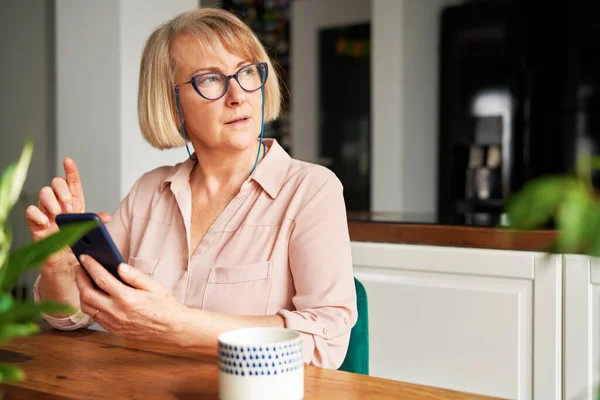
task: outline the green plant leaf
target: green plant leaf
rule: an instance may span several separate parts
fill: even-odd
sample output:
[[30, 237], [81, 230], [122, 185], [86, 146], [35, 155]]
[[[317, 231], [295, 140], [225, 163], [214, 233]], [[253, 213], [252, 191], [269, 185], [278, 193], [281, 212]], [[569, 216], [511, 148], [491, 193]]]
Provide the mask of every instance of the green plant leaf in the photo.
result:
[[45, 301], [38, 304], [40, 312], [45, 314], [54, 313], [68, 313], [72, 314], [77, 311], [66, 305], [60, 303], [49, 301]]
[[9, 212], [18, 199], [24, 185], [31, 160], [33, 152], [33, 143], [30, 137], [28, 138], [23, 149], [19, 160], [5, 169], [0, 182], [0, 222], [5, 222]]
[[593, 217], [594, 221], [594, 228], [590, 238], [591, 242], [588, 251], [588, 255], [595, 257], [600, 257], [600, 204], [595, 204], [595, 213]]
[[574, 178], [566, 176], [550, 176], [538, 178], [525, 184], [522, 190], [511, 197], [508, 202], [505, 210], [511, 227], [521, 230], [527, 230], [539, 228], [546, 224], [555, 213], [566, 192], [576, 184]]
[[21, 381], [25, 379], [25, 375], [22, 370], [14, 366], [7, 364], [0, 364], [0, 383], [15, 381]]
[[5, 312], [0, 314], [0, 324], [11, 323], [22, 323], [34, 321], [42, 313], [46, 314], [57, 313], [74, 314], [75, 310], [68, 306], [54, 302], [48, 301], [37, 303], [30, 301], [15, 301], [14, 306]]
[[5, 292], [0, 294], [0, 313], [4, 313], [11, 309], [14, 303], [14, 300], [11, 294], [12, 293]]
[[8, 230], [7, 228], [6, 239], [5, 243], [1, 244], [0, 245], [0, 282], [1, 284], [3, 273], [3, 268], [2, 268], [5, 264], [6, 259], [8, 258], [9, 252], [12, 242], [12, 233], [9, 228]]
[[34, 322], [28, 322], [19, 324], [15, 323], [7, 324], [0, 324], [0, 344], [8, 342], [15, 338], [20, 337], [28, 336], [33, 334], [39, 332], [39, 326]]
[[557, 222], [559, 231], [557, 239], [558, 243], [558, 250], [562, 252], [573, 253], [585, 252], [590, 246], [590, 241], [596, 229], [596, 217], [597, 209], [595, 206], [594, 199], [585, 185], [578, 185], [568, 192], [565, 196], [564, 200], [560, 205], [557, 212]]
[[11, 187], [14, 180], [13, 176], [14, 176], [16, 169], [16, 164], [14, 163], [8, 166], [3, 172], [0, 178], [0, 224], [3, 224], [6, 220], [10, 210], [12, 206], [10, 202]]
[[99, 224], [95, 221], [70, 224], [54, 234], [37, 242], [30, 243], [13, 252], [8, 258], [7, 262], [0, 270], [0, 289], [4, 291], [12, 289], [24, 271], [37, 267], [43, 263], [48, 257], [67, 246], [71, 246], [80, 238]]

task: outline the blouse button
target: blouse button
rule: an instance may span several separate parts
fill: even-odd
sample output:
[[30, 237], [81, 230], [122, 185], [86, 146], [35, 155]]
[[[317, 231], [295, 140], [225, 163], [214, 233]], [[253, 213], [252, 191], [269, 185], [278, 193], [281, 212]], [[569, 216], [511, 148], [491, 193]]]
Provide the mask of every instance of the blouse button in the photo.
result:
[[323, 333], [328, 336], [330, 335], [331, 330], [327, 327], [326, 326], [323, 330]]

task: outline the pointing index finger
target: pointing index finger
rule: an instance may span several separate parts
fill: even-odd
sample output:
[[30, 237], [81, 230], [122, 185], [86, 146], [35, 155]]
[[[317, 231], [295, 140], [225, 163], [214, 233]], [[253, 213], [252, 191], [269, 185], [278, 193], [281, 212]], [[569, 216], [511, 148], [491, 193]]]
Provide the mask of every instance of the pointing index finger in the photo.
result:
[[63, 164], [65, 172], [65, 177], [68, 185], [73, 196], [81, 198], [83, 197], [83, 191], [80, 177], [78, 169], [75, 161], [68, 157], [64, 159]]

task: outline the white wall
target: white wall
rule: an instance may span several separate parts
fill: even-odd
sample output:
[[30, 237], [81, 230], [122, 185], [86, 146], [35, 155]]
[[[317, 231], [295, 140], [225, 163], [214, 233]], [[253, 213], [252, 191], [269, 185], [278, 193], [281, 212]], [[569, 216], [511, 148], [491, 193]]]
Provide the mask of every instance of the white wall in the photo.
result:
[[56, 4], [56, 50], [57, 72], [57, 145], [56, 172], [63, 175], [62, 160], [67, 156], [73, 158], [78, 165], [86, 198], [86, 207], [89, 212], [110, 211], [119, 203], [120, 192], [121, 168], [119, 143], [121, 110], [120, 85], [120, 61], [119, 0], [102, 1], [58, 0]]
[[57, 158], [56, 167], [60, 172], [62, 159], [67, 155], [72, 157], [78, 162], [86, 196], [87, 209], [92, 212], [105, 211], [112, 212], [131, 187], [133, 183], [142, 173], [161, 165], [173, 164], [186, 158], [188, 154], [182, 149], [161, 152], [153, 149], [142, 140], [137, 119], [137, 94], [139, 63], [144, 41], [154, 27], [181, 12], [196, 8], [199, 4], [198, 0], [143, 1], [137, 0], [108, 0], [104, 1], [58, 0], [56, 5], [57, 77], [57, 101], [58, 111]]
[[[8, 165], [17, 160], [22, 150], [26, 134], [34, 140], [34, 154], [21, 198], [14, 207], [8, 221], [13, 235], [13, 249], [30, 242], [31, 238], [25, 223], [25, 210], [29, 204], [36, 204], [40, 187], [50, 184], [54, 163], [55, 133], [55, 109], [53, 100], [55, 95], [54, 64], [54, 2], [43, 0], [1, 0], [0, 6], [0, 172]], [[20, 283], [30, 287], [37, 275], [37, 271], [31, 271], [23, 276]], [[31, 292], [25, 288], [26, 294]]]
[[403, 118], [406, 114], [404, 110], [403, 81], [403, 59], [402, 54], [404, 38], [403, 14], [404, 2], [396, 0], [373, 0], [371, 71], [372, 87], [372, 120], [371, 181], [371, 211], [407, 211], [403, 202], [403, 187], [408, 177], [403, 174], [403, 138], [401, 134]]
[[53, 62], [54, 58], [52, 34], [53, 28], [52, 1], [32, 0], [25, 2], [18, 0], [1, 0], [0, 5], [0, 52], [1, 56], [0, 69], [0, 171], [17, 159], [23, 147], [26, 135], [30, 135], [34, 141], [34, 154], [25, 188], [26, 193], [36, 193], [44, 185], [49, 185], [53, 163], [54, 119], [54, 109], [49, 99], [54, 96]]
[[411, 213], [431, 213], [436, 211], [438, 157], [437, 153], [438, 119], [438, 76], [439, 18], [442, 7], [461, 1], [455, 0], [373, 0], [372, 21], [372, 83], [373, 87], [372, 146], [372, 187], [371, 202], [373, 211], [393, 211]]
[[291, 2], [290, 44], [291, 48], [291, 96], [290, 103], [291, 111], [292, 151], [295, 158], [311, 162], [317, 162], [319, 153], [318, 142], [318, 48], [317, 38], [319, 29], [368, 22], [371, 17], [371, 0], [303, 0]]
[[139, 128], [137, 112], [137, 97], [140, 63], [143, 47], [147, 38], [154, 28], [181, 12], [198, 7], [199, 0], [154, 0], [150, 2], [146, 0], [122, 0], [120, 4], [120, 74], [121, 82], [120, 86], [121, 112], [120, 139], [121, 150], [120, 154], [121, 176], [120, 192], [121, 198], [127, 194], [136, 180], [144, 173], [160, 165], [171, 165], [186, 159], [188, 155], [184, 148], [165, 150], [161, 151], [150, 146], [143, 137]]
[[371, 71], [372, 75], [372, 180], [371, 211], [391, 211], [413, 213], [434, 212], [436, 208], [437, 170], [437, 109], [439, 13], [443, 5], [460, 2], [458, 0], [303, 0], [292, 3], [291, 45], [292, 49], [292, 149], [294, 157], [313, 162], [318, 162], [317, 56], [316, 29], [329, 26], [371, 21], [372, 33]]

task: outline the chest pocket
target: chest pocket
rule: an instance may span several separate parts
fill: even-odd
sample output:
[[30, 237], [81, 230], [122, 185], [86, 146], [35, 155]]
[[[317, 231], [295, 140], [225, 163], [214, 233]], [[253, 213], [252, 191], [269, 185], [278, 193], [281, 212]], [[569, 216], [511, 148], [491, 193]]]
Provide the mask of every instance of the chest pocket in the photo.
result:
[[212, 268], [209, 273], [203, 300], [203, 309], [216, 312], [240, 315], [265, 315], [268, 303], [272, 281], [271, 277], [272, 269], [272, 263], [268, 261], [258, 263], [227, 267]]

